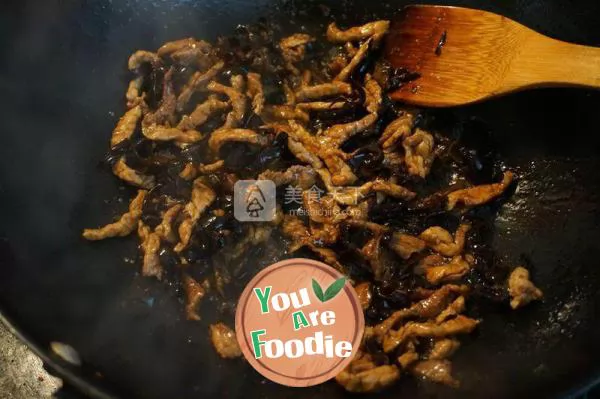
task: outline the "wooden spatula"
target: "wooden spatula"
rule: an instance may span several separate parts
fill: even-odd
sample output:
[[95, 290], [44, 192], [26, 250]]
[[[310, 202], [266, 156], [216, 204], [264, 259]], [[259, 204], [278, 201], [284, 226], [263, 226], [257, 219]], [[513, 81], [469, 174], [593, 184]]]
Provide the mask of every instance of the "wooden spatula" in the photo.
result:
[[540, 87], [575, 86], [600, 88], [600, 49], [568, 43], [549, 38], [507, 18], [490, 12], [463, 8], [439, 6], [410, 6], [403, 9], [398, 17], [392, 24], [386, 43], [385, 54], [393, 66], [417, 73], [420, 77], [404, 85], [391, 95], [394, 99], [417, 105], [436, 107], [454, 106], [476, 102], [492, 97], [524, 89]]

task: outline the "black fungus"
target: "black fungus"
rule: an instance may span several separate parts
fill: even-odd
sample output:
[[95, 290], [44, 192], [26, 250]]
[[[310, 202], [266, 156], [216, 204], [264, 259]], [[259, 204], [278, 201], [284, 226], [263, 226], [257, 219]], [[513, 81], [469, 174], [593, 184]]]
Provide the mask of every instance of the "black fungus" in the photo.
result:
[[380, 173], [382, 168], [383, 154], [378, 146], [374, 145], [370, 145], [357, 150], [348, 162], [354, 173], [354, 174], [363, 179], [371, 179], [376, 177]]
[[288, 148], [288, 135], [285, 133], [280, 133], [275, 138], [271, 143], [271, 144], [260, 151], [256, 159], [255, 165], [253, 165], [253, 169], [260, 171], [263, 171], [269, 169], [284, 169], [287, 167], [292, 165], [295, 160], [295, 158]]

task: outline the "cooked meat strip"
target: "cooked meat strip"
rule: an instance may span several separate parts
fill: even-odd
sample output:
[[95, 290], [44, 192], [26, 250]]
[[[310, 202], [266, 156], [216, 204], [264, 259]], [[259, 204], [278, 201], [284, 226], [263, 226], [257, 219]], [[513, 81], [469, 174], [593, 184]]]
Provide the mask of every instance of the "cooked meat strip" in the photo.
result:
[[126, 92], [127, 107], [132, 108], [143, 103], [144, 99], [144, 95], [141, 91], [143, 84], [144, 80], [144, 76], [138, 76], [130, 81], [128, 88]]
[[348, 217], [354, 220], [359, 221], [367, 221], [370, 208], [370, 204], [369, 201], [363, 201], [355, 205], [348, 206], [345, 210]]
[[289, 121], [287, 125], [278, 125], [277, 127], [287, 132], [292, 141], [293, 148], [290, 149], [299, 159], [311, 164], [323, 178], [322, 172], [318, 170], [321, 169], [322, 163], [309, 154], [316, 154], [325, 162], [329, 170], [327, 175], [325, 184], [329, 184], [338, 186], [350, 184], [357, 179], [348, 164], [346, 164], [343, 158], [346, 154], [337, 148], [333, 148], [327, 144], [322, 144], [303, 127], [299, 124], [293, 121]]
[[155, 184], [155, 180], [153, 176], [148, 176], [141, 173], [128, 166], [123, 158], [121, 158], [113, 165], [112, 169], [113, 173], [122, 180], [134, 186], [141, 188], [147, 189], [151, 189]]
[[375, 192], [380, 192], [385, 194], [394, 198], [406, 200], [412, 200], [416, 195], [415, 193], [409, 190], [402, 186], [380, 179], [375, 179], [370, 189]]
[[129, 70], [134, 71], [140, 68], [142, 64], [148, 63], [154, 66], [159, 65], [161, 61], [157, 54], [153, 53], [149, 51], [142, 50], [138, 50], [130, 56], [128, 62], [128, 66]]
[[409, 174], [413, 176], [417, 176], [424, 178], [428, 175], [435, 156], [434, 149], [434, 140], [432, 135], [418, 128], [415, 133], [403, 140], [403, 145], [405, 152], [405, 161]]
[[312, 166], [314, 170], [318, 170], [323, 168], [323, 164], [319, 157], [310, 151], [300, 142], [291, 137], [288, 137], [288, 147], [290, 151], [298, 160], [306, 163]]
[[331, 180], [334, 185], [339, 186], [344, 186], [355, 183], [358, 177], [353, 172], [351, 168], [339, 155], [339, 150], [325, 146], [322, 146], [318, 154], [325, 163], [331, 174]]
[[463, 251], [465, 243], [466, 235], [470, 230], [471, 226], [468, 224], [461, 224], [457, 230], [454, 239], [448, 231], [438, 226], [431, 227], [422, 232], [419, 237], [427, 243], [427, 245], [435, 251], [444, 256], [452, 257], [461, 254]]
[[363, 61], [367, 54], [371, 43], [370, 39], [361, 44], [361, 45], [356, 53], [352, 57], [350, 61], [339, 73], [334, 79], [334, 81], [347, 81], [350, 76], [353, 72], [356, 67]]
[[365, 97], [365, 107], [368, 112], [372, 114], [377, 114], [381, 106], [383, 100], [382, 95], [383, 92], [381, 87], [377, 81], [369, 74], [366, 74], [365, 79], [365, 85], [364, 89]]
[[209, 164], [199, 164], [197, 168], [200, 174], [209, 174], [214, 173], [221, 170], [224, 166], [224, 160], [219, 160]]
[[309, 215], [310, 220], [319, 223], [336, 224], [345, 219], [340, 208], [333, 197], [330, 195], [317, 196], [310, 190], [303, 191], [303, 205]]
[[186, 298], [186, 319], [198, 321], [202, 319], [201, 318], [198, 312], [198, 308], [202, 300], [205, 296], [210, 286], [209, 280], [206, 280], [201, 284], [186, 273], [183, 276], [183, 287]]
[[444, 384], [457, 389], [460, 385], [460, 382], [452, 377], [452, 365], [450, 361], [446, 360], [424, 360], [418, 362], [411, 367], [412, 374], [423, 380]]
[[378, 114], [382, 99], [382, 90], [378, 83], [367, 74], [365, 81], [365, 86], [364, 90], [365, 94], [365, 107], [369, 113], [368, 115], [356, 121], [348, 123], [335, 125], [326, 130], [324, 134], [333, 144], [337, 146], [340, 145], [354, 135], [367, 129], [373, 125], [378, 118]]
[[462, 315], [458, 315], [457, 317], [439, 324], [431, 322], [420, 323], [418, 322], [408, 322], [397, 331], [392, 330], [384, 337], [383, 344], [383, 349], [386, 353], [393, 350], [404, 341], [408, 338], [415, 337], [424, 337], [441, 338], [458, 334], [462, 334], [471, 333], [480, 322]]
[[452, 300], [455, 295], [465, 295], [468, 291], [468, 287], [449, 284], [434, 291], [425, 298], [406, 309], [402, 309], [393, 313], [385, 320], [373, 328], [373, 334], [380, 339], [384, 337], [391, 329], [396, 327], [402, 321], [411, 317], [418, 317], [424, 319], [431, 319], [443, 312]]
[[296, 243], [300, 243], [303, 244], [311, 241], [310, 233], [308, 229], [305, 225], [302, 220], [295, 216], [289, 215], [285, 215], [282, 225], [282, 233]]
[[305, 123], [309, 121], [309, 115], [305, 111], [300, 108], [289, 105], [269, 105], [264, 107], [262, 112], [261, 117], [265, 122], [270, 123], [281, 121], [285, 121], [294, 120], [299, 121]]
[[179, 204], [175, 204], [164, 212], [162, 220], [160, 224], [156, 227], [155, 231], [163, 241], [164, 240], [174, 244], [177, 240], [177, 236], [173, 230], [173, 224], [175, 219], [179, 214], [183, 208], [183, 205]]
[[514, 309], [524, 306], [532, 301], [541, 299], [543, 295], [542, 291], [535, 286], [530, 280], [530, 273], [526, 268], [519, 266], [513, 270], [508, 279], [508, 290], [511, 297], [510, 305]]
[[326, 186], [328, 191], [337, 202], [342, 205], [354, 206], [372, 192], [381, 192], [398, 199], [410, 200], [414, 198], [416, 194], [408, 190], [401, 186], [382, 180], [368, 182], [358, 187], [335, 187], [331, 174], [327, 169], [315, 169], [320, 176]]
[[305, 190], [310, 188], [316, 183], [316, 173], [312, 167], [298, 165], [294, 165], [284, 171], [277, 171], [267, 170], [258, 176], [258, 180], [270, 180], [274, 182], [277, 187], [284, 185], [291, 185], [294, 187], [299, 187]]
[[331, 101], [316, 101], [312, 102], [306, 102], [297, 104], [297, 106], [300, 110], [307, 111], [317, 111], [338, 110], [344, 108], [347, 104], [346, 102], [338, 101], [337, 102]]
[[194, 93], [204, 88], [208, 83], [214, 79], [223, 68], [225, 64], [221, 61], [220, 60], [205, 72], [196, 72], [191, 76], [186, 84], [182, 89], [177, 99], [177, 110], [182, 113]]
[[469, 287], [465, 285], [460, 285], [448, 284], [434, 291], [426, 298], [418, 302], [411, 308], [415, 315], [416, 315], [423, 319], [431, 319], [437, 316], [447, 309], [445, 307], [452, 299], [455, 295], [466, 295], [469, 291]]
[[400, 373], [397, 367], [393, 365], [384, 365], [353, 374], [343, 371], [341, 372], [335, 377], [337, 382], [350, 392], [360, 392], [364, 393], [369, 392], [376, 392], [381, 390], [390, 386], [398, 380], [400, 376]]
[[409, 259], [413, 254], [418, 253], [424, 250], [426, 246], [424, 241], [416, 237], [404, 233], [394, 232], [389, 244], [391, 249], [396, 253], [403, 259]]
[[370, 221], [360, 220], [349, 219], [345, 222], [352, 226], [359, 228], [363, 228], [371, 231], [373, 234], [380, 235], [389, 231], [390, 231], [390, 228]]
[[371, 289], [371, 283], [367, 282], [364, 282], [359, 284], [354, 287], [360, 302], [362, 309], [364, 310], [368, 309], [371, 303], [372, 296]]
[[350, 206], [358, 204], [364, 197], [370, 193], [373, 184], [369, 182], [362, 186], [358, 187], [344, 187], [342, 188], [333, 186], [331, 174], [325, 169], [317, 170], [323, 181], [328, 178], [328, 182], [325, 183], [328, 189], [328, 191], [337, 202], [341, 205], [346, 205]]
[[447, 209], [450, 210], [454, 209], [457, 204], [462, 204], [466, 207], [471, 207], [481, 205], [486, 203], [501, 195], [513, 181], [514, 175], [511, 171], [505, 171], [501, 182], [493, 184], [477, 186], [465, 189], [458, 190], [448, 194], [447, 198], [448, 200]]
[[342, 43], [354, 41], [358, 41], [373, 37], [375, 41], [379, 41], [385, 34], [389, 28], [390, 22], [385, 20], [378, 21], [374, 21], [361, 26], [353, 27], [346, 30], [340, 30], [335, 23], [332, 23], [328, 26], [326, 35], [329, 41], [335, 43]]
[[241, 79], [243, 83], [243, 77], [240, 75], [234, 75], [231, 79], [232, 86], [230, 87], [226, 86], [214, 81], [210, 82], [207, 87], [210, 91], [224, 94], [228, 96], [232, 107], [232, 111], [228, 115], [225, 123], [223, 127], [226, 128], [234, 128], [239, 126], [242, 122], [245, 116], [247, 101], [246, 97], [239, 88]]
[[182, 130], [178, 128], [172, 128], [160, 125], [152, 124], [153, 125], [143, 126], [142, 129], [143, 135], [150, 140], [157, 141], [176, 141], [182, 143], [192, 143], [200, 141], [204, 136], [203, 134], [195, 130]]
[[193, 67], [201, 69], [205, 69], [214, 63], [215, 59], [211, 45], [205, 41], [192, 39], [183, 39], [161, 47], [158, 51], [159, 55], [164, 58], [168, 54], [173, 62], [182, 66]]
[[113, 148], [122, 142], [130, 138], [133, 134], [142, 116], [142, 109], [140, 105], [137, 105], [132, 108], [125, 112], [125, 113], [119, 120], [112, 134], [110, 144]]
[[218, 153], [221, 147], [228, 142], [243, 142], [252, 144], [263, 145], [267, 145], [267, 138], [259, 134], [252, 130], [235, 128], [222, 128], [213, 132], [208, 141], [209, 148], [215, 153]]
[[358, 120], [351, 122], [332, 126], [325, 132], [325, 136], [330, 138], [333, 145], [338, 146], [345, 142], [349, 138], [361, 132], [366, 130], [374, 124], [378, 117], [376, 114], [369, 114]]
[[[293, 120], [288, 120], [287, 123], [276, 124], [272, 125], [273, 128], [280, 131], [286, 132], [288, 136], [301, 143], [306, 147], [306, 149], [318, 155], [321, 151], [321, 144], [316, 137], [307, 130], [299, 123]], [[335, 153], [338, 155], [343, 152], [339, 151]]]
[[446, 359], [450, 357], [458, 350], [460, 346], [460, 342], [458, 340], [450, 338], [444, 338], [442, 339], [436, 340], [427, 355], [427, 359], [432, 360], [441, 360]]
[[315, 243], [321, 246], [333, 245], [337, 242], [341, 234], [339, 226], [331, 224], [323, 223], [319, 223], [311, 221], [309, 224], [311, 235]]
[[384, 151], [393, 150], [402, 139], [409, 136], [411, 133], [414, 125], [415, 117], [413, 113], [405, 111], [401, 115], [387, 126], [379, 139], [379, 143]]
[[304, 56], [305, 50], [305, 45], [316, 40], [308, 34], [298, 33], [284, 38], [280, 41], [279, 45], [282, 50], [284, 54], [284, 58], [289, 60], [293, 62], [298, 62], [302, 60]]
[[436, 317], [435, 321], [439, 324], [465, 311], [465, 300], [464, 296], [460, 296], [453, 302]]
[[82, 234], [85, 239], [94, 241], [114, 237], [122, 237], [131, 234], [136, 228], [142, 213], [142, 208], [147, 191], [145, 190], [139, 190], [135, 198], [130, 203], [128, 211], [122, 215], [118, 221], [96, 229], [84, 229], [83, 234]]
[[204, 123], [216, 113], [229, 108], [229, 103], [218, 100], [217, 96], [209, 96], [209, 98], [204, 102], [198, 105], [190, 115], [184, 115], [177, 126], [178, 129], [185, 130], [189, 130], [194, 129]]
[[[173, 57], [177, 52], [181, 55], [174, 57], [174, 60], [192, 58], [192, 57], [196, 58], [209, 55], [212, 50], [212, 46], [207, 42], [189, 37], [165, 43], [157, 51], [157, 55], [162, 58], [169, 56]], [[184, 51], [192, 51], [192, 55], [184, 56], [180, 54]]]
[[356, 54], [358, 50], [354, 45], [352, 42], [349, 41], [345, 43], [344, 44], [343, 46], [348, 56], [352, 57]]
[[289, 249], [292, 253], [293, 252], [303, 247], [307, 247], [321, 258], [322, 261], [343, 273], [346, 274], [347, 270], [338, 260], [335, 251], [328, 248], [319, 247], [313, 242], [315, 241], [309, 230], [302, 221], [297, 216], [285, 215], [282, 224], [282, 233], [293, 241]]
[[190, 163], [186, 163], [184, 167], [179, 174], [179, 178], [180, 177], [185, 180], [188, 181], [195, 179], [198, 175], [198, 171], [196, 167], [193, 163], [189, 162]]
[[431, 266], [425, 268], [425, 277], [430, 284], [436, 285], [442, 283], [453, 282], [460, 279], [471, 269], [471, 265], [461, 256], [456, 256], [449, 262]]
[[344, 387], [347, 391], [361, 393], [375, 392], [381, 390], [390, 386], [398, 380], [400, 376], [400, 370], [394, 365], [390, 365], [376, 366], [373, 362], [368, 354], [359, 352], [347, 368], [341, 371], [335, 378], [338, 383]]
[[306, 45], [315, 40], [313, 37], [307, 34], [297, 33], [282, 39], [279, 43], [280, 48], [287, 67], [293, 74], [298, 74], [299, 72], [297, 68], [293, 64], [303, 60], [306, 52]]
[[233, 358], [240, 357], [242, 353], [236, 338], [235, 331], [221, 322], [219, 322], [210, 326], [210, 335], [213, 346], [219, 355], [223, 358]]
[[193, 184], [191, 199], [185, 206], [183, 212], [185, 218], [181, 223], [178, 230], [180, 241], [174, 248], [175, 252], [180, 252], [187, 247], [194, 227], [199, 218], [216, 199], [216, 194], [213, 189], [206, 185], [201, 178], [197, 178]]
[[263, 109], [265, 101], [264, 92], [260, 74], [250, 72], [247, 75], [248, 86], [247, 91], [248, 96], [252, 99], [252, 109], [255, 114], [260, 115]]
[[179, 175], [182, 179], [189, 181], [194, 179], [200, 174], [210, 174], [215, 173], [221, 170], [224, 166], [224, 160], [219, 160], [209, 164], [203, 164], [195, 165], [192, 163], [186, 163], [183, 169]]
[[160, 260], [159, 253], [161, 240], [158, 234], [151, 231], [151, 229], [140, 220], [138, 223], [138, 234], [141, 240], [141, 244], [140, 246], [143, 252], [142, 269], [142, 275], [148, 277], [155, 277], [159, 280], [162, 280], [163, 269]]
[[328, 97], [343, 95], [350, 95], [352, 92], [352, 86], [348, 83], [337, 81], [326, 83], [313, 86], [302, 86], [295, 94], [296, 100], [300, 102], [304, 102], [312, 100], [316, 100]]
[[309, 86], [312, 80], [312, 72], [309, 70], [307, 69], [303, 71], [301, 76], [299, 85], [302, 86]]
[[406, 346], [407, 346], [405, 352], [400, 355], [397, 359], [398, 364], [400, 365], [402, 370], [406, 370], [413, 364], [419, 360], [419, 355], [416, 351], [415, 344], [412, 342], [408, 342]]
[[310, 243], [306, 245], [306, 246], [319, 256], [322, 261], [327, 264], [331, 266], [337, 270], [341, 273], [347, 275], [348, 273], [345, 267], [341, 264], [337, 258], [337, 253], [333, 250], [328, 248], [324, 248], [316, 246], [315, 244]]
[[352, 58], [355, 53], [350, 54], [351, 53], [347, 52], [348, 54], [344, 54], [340, 52], [336, 54], [330, 58], [327, 64], [327, 70], [330, 76], [336, 76], [348, 65], [349, 59], [347, 58]]

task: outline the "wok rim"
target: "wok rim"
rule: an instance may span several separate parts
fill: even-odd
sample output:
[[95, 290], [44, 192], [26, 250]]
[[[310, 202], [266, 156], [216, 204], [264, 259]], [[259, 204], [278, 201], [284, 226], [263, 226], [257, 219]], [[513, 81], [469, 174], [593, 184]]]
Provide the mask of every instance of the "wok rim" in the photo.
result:
[[103, 388], [99, 387], [88, 379], [83, 376], [79, 372], [72, 370], [67, 366], [61, 364], [49, 356], [48, 352], [44, 350], [30, 338], [28, 334], [22, 331], [11, 318], [7, 316], [5, 311], [0, 306], [0, 323], [15, 337], [37, 356], [42, 360], [44, 368], [49, 368], [50, 374], [63, 380], [63, 386], [68, 385], [74, 388], [80, 393], [94, 399], [121, 399], [109, 393]]
[[[77, 392], [87, 396], [93, 399], [122, 399], [124, 396], [119, 396], [109, 393], [106, 389], [95, 384], [79, 372], [73, 370], [50, 357], [48, 353], [16, 325], [11, 318], [7, 316], [0, 304], [0, 323], [6, 327], [8, 331], [22, 343], [26, 345], [33, 353], [41, 359], [45, 368], [49, 368], [53, 376], [60, 378], [69, 385], [77, 390]], [[569, 399], [574, 399], [582, 397], [595, 387], [600, 385], [600, 373], [584, 382], [575, 384], [570, 390], [556, 393], [556, 398]]]

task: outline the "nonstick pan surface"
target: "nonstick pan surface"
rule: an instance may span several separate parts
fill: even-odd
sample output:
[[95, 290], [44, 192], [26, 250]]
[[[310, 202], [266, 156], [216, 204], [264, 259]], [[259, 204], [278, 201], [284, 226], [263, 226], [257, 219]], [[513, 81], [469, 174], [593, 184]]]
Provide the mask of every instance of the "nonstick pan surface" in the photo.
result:
[[[286, 388], [264, 380], [243, 361], [221, 361], [208, 342], [206, 322], [194, 323], [184, 321], [181, 301], [168, 285], [139, 277], [128, 259], [136, 259], [135, 239], [113, 240], [91, 244], [81, 241], [81, 228], [101, 224], [112, 217], [131, 193], [98, 164], [107, 148], [108, 137], [124, 106], [122, 99], [127, 80], [126, 59], [134, 49], [154, 49], [167, 40], [190, 36], [211, 40], [233, 31], [238, 24], [254, 23], [261, 17], [280, 22], [291, 33], [303, 26], [318, 33], [333, 19], [345, 24], [392, 17], [407, 1], [315, 1], [279, 2], [269, 0], [175, 1], [62, 1], [3, 2], [0, 18], [0, 86], [2, 93], [0, 112], [0, 195], [2, 214], [0, 221], [0, 309], [6, 320], [64, 377], [92, 396], [101, 396], [103, 392], [123, 398], [277, 397], [340, 397], [346, 394], [335, 382], [307, 389]], [[544, 301], [517, 312], [498, 308], [480, 310], [488, 313], [475, 336], [466, 339], [453, 367], [463, 387], [458, 391], [406, 380], [380, 397], [557, 397], [574, 393], [600, 375], [600, 344], [597, 339], [600, 275], [598, 256], [600, 229], [600, 143], [599, 128], [600, 92], [554, 89], [518, 94], [465, 108], [432, 112], [436, 121], [449, 129], [462, 129], [492, 136], [506, 163], [520, 173], [522, 179], [512, 200], [501, 209], [490, 242], [501, 262], [528, 264], [546, 295]], [[600, 45], [600, 3], [593, 1], [472, 1], [451, 2], [501, 13], [553, 37], [589, 45]], [[85, 362], [81, 368], [69, 367], [47, 353], [49, 341], [62, 341], [76, 348]]]

